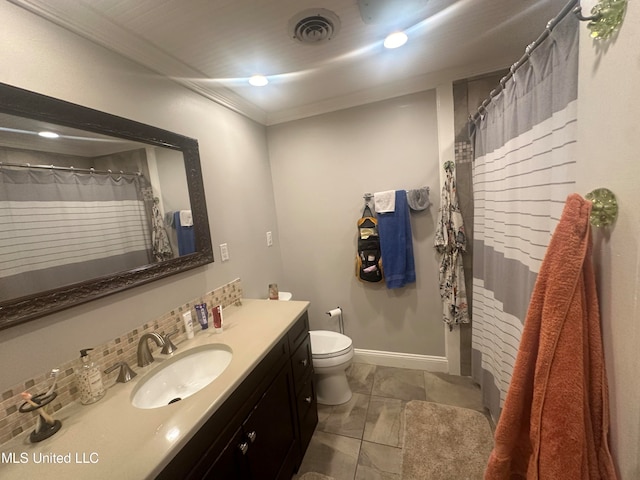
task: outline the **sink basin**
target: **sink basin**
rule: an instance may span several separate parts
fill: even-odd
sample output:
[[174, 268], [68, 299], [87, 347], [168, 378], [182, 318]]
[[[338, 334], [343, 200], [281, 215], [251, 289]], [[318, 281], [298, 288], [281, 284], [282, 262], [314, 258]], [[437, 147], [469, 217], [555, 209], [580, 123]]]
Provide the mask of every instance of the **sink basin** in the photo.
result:
[[223, 344], [211, 344], [193, 348], [183, 353], [179, 353], [168, 359], [140, 380], [132, 394], [131, 402], [133, 406], [143, 409], [151, 409], [165, 406], [188, 397], [205, 387], [223, 373], [230, 363], [233, 355], [231, 348]]

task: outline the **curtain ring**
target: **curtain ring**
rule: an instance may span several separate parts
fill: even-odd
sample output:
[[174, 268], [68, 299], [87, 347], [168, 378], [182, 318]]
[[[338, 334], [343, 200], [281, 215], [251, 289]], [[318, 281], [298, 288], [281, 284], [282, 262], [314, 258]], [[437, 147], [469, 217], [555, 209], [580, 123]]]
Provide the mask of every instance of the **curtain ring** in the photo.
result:
[[536, 43], [534, 42], [530, 43], [532, 44], [527, 45], [527, 46], [525, 49], [525, 54], [529, 59], [532, 52], [536, 47]]
[[516, 75], [515, 77], [516, 65], [518, 64], [514, 63], [510, 68], [511, 77], [512, 77], [514, 83], [516, 83]]
[[549, 20], [546, 25], [545, 28], [546, 32], [547, 31], [550, 35], [554, 27], [554, 23], [553, 20]]

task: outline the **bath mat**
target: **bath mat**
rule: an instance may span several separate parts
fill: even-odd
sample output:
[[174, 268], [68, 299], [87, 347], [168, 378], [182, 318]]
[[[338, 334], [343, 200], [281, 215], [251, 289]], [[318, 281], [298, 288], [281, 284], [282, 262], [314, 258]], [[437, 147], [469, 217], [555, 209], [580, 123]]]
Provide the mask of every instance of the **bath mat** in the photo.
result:
[[333, 477], [329, 477], [325, 475], [319, 473], [311, 472], [307, 472], [298, 478], [298, 480], [334, 480]]
[[493, 436], [488, 419], [480, 411], [421, 401], [409, 401], [405, 409], [405, 428], [403, 454], [402, 479], [407, 480], [477, 480], [482, 480], [485, 467], [493, 446]]

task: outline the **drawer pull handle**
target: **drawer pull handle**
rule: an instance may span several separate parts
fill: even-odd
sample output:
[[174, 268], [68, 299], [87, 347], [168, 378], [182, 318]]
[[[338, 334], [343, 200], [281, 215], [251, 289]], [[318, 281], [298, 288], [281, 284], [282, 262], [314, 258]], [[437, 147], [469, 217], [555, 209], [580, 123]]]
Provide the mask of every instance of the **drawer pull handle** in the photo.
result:
[[301, 360], [300, 362], [304, 368], [305, 367], [308, 365], [308, 359], [304, 358], [306, 359]]
[[306, 403], [311, 404], [313, 399], [313, 397], [311, 396], [305, 397], [305, 402], [308, 402]]
[[257, 435], [255, 431], [252, 431], [247, 434], [248, 439], [252, 442], [251, 443], [255, 442], [256, 438]]
[[238, 445], [239, 450], [241, 451], [242, 455], [246, 455], [247, 452], [249, 448], [249, 446], [248, 442], [244, 441]]

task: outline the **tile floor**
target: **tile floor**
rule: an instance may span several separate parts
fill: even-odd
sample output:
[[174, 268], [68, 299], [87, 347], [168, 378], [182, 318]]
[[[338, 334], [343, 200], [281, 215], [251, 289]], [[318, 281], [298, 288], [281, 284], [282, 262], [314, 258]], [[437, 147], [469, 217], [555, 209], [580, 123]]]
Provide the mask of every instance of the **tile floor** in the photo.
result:
[[354, 395], [348, 403], [337, 406], [318, 406], [319, 421], [296, 478], [307, 472], [316, 472], [332, 477], [336, 480], [401, 480], [402, 449], [404, 429], [403, 408], [408, 401], [416, 399], [474, 409], [483, 412], [480, 389], [469, 378], [414, 370], [353, 363], [346, 373]]

